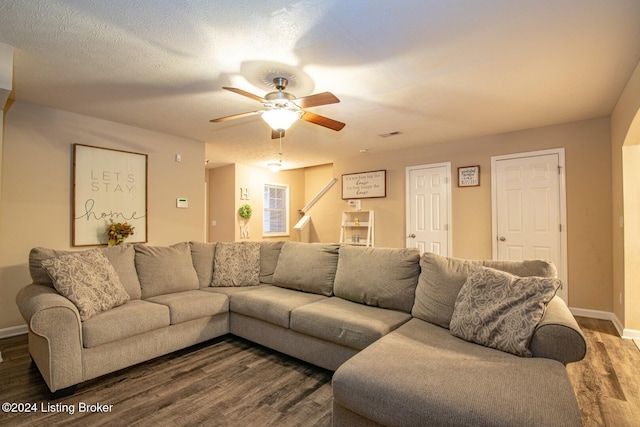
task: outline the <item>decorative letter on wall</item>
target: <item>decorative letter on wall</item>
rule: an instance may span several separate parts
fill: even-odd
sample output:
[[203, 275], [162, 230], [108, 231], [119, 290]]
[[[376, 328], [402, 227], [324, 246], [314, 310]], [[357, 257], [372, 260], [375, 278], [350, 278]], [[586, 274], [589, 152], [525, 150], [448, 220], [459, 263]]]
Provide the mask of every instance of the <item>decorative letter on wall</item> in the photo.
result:
[[147, 242], [147, 155], [117, 150], [101, 148], [78, 144], [74, 144], [73, 167], [73, 183], [74, 187], [73, 204], [72, 246], [82, 246], [106, 244], [108, 240], [105, 232], [111, 220], [116, 223], [127, 222], [135, 227], [133, 235], [128, 238], [127, 243]]

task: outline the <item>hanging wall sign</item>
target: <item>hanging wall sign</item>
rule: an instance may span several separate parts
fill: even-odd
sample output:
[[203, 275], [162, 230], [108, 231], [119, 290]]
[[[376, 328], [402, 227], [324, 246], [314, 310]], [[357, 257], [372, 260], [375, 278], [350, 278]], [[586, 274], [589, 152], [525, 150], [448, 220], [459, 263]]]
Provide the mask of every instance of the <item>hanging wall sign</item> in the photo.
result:
[[106, 231], [111, 222], [118, 223], [126, 222], [134, 227], [134, 233], [126, 241], [130, 243], [147, 242], [147, 155], [138, 153], [74, 144], [73, 163], [73, 209], [72, 242], [73, 246], [101, 245], [108, 242]]
[[465, 187], [480, 186], [480, 166], [467, 166], [465, 167], [458, 167], [458, 187]]
[[376, 171], [364, 172], [349, 174], [342, 174], [342, 199], [352, 199], [375, 198], [379, 198], [386, 197], [386, 170], [380, 170]]

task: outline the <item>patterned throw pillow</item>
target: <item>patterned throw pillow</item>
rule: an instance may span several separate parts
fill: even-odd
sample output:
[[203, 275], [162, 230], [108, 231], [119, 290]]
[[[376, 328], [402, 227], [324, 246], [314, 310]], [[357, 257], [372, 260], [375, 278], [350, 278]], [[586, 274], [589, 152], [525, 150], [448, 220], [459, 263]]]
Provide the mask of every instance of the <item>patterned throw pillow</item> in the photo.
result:
[[522, 278], [505, 272], [483, 267], [479, 267], [470, 274], [457, 297], [452, 318], [449, 326], [451, 334], [468, 341], [524, 357], [530, 357], [531, 353], [528, 347], [536, 327], [542, 317], [547, 304], [554, 296], [561, 283], [558, 278], [526, 277]]
[[98, 249], [59, 256], [61, 257], [47, 259], [42, 261], [42, 266], [50, 276], [57, 291], [71, 301], [78, 309], [82, 322], [98, 313], [125, 303], [130, 298], [108, 258]]
[[251, 286], [260, 284], [260, 242], [238, 242], [228, 243], [218, 242], [216, 246], [214, 264], [212, 286], [216, 287]]

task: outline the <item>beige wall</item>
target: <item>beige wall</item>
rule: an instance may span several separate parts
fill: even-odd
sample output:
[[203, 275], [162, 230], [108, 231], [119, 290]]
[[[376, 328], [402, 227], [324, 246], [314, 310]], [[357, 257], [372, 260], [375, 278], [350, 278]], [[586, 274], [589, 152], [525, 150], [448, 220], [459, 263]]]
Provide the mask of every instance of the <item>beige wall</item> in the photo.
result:
[[610, 122], [608, 118], [591, 120], [466, 140], [378, 154], [370, 153], [334, 162], [333, 174], [339, 181], [328, 195], [330, 199], [323, 202], [321, 215], [313, 215], [312, 220], [320, 241], [338, 241], [339, 235], [340, 213], [347, 208], [347, 202], [341, 200], [340, 180], [342, 174], [383, 169], [387, 169], [387, 197], [380, 199], [363, 199], [361, 209], [374, 209], [376, 217], [376, 246], [401, 247], [405, 245], [405, 168], [409, 166], [451, 161], [454, 177], [459, 166], [481, 165], [481, 187], [459, 188], [455, 183], [452, 187], [452, 211], [453, 255], [457, 257], [480, 259], [492, 257], [490, 165], [491, 156], [564, 147], [566, 157], [569, 301], [571, 306], [586, 309], [612, 311], [612, 278], [611, 184]]
[[[294, 226], [300, 218], [298, 212], [305, 204], [305, 174], [304, 169], [272, 172], [268, 169], [239, 164], [235, 164], [208, 170], [209, 194], [209, 241], [274, 240], [298, 240], [293, 230]], [[291, 232], [289, 236], [270, 238], [263, 238], [263, 187], [265, 183], [288, 185], [290, 201], [289, 219]], [[252, 208], [253, 213], [251, 218], [245, 221], [249, 229], [249, 239], [242, 239], [240, 233], [240, 223], [241, 219], [237, 214], [238, 209], [245, 204], [249, 204]], [[246, 189], [249, 199], [242, 201], [240, 193], [241, 189]], [[216, 225], [211, 225], [214, 220]]]
[[[613, 312], [624, 328], [640, 331], [640, 312], [637, 308], [640, 301], [640, 245], [640, 203], [640, 124], [640, 65], [638, 63], [611, 116], [612, 130], [612, 191], [613, 269]], [[620, 218], [623, 218], [624, 227], [620, 227]]]
[[[4, 150], [2, 188], [2, 202], [0, 209], [0, 329], [25, 324], [14, 303], [17, 290], [30, 282], [27, 264], [30, 248], [37, 246], [70, 249], [71, 232], [72, 144], [77, 143], [144, 153], [148, 154], [148, 244], [162, 245], [191, 240], [203, 240], [204, 206], [204, 147], [202, 143], [22, 102], [15, 102], [5, 116]], [[176, 209], [176, 200], [179, 196], [189, 198], [189, 209]], [[182, 154], [182, 163], [175, 162], [175, 154]]]

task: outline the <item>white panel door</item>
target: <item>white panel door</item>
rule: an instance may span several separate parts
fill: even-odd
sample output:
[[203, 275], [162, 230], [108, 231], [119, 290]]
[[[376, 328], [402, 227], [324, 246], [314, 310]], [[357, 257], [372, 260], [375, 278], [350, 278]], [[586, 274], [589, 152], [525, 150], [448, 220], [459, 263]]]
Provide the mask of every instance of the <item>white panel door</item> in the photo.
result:
[[426, 251], [449, 256], [451, 251], [450, 232], [450, 165], [446, 163], [431, 165], [419, 166], [407, 168], [407, 247], [417, 247], [421, 253]]
[[[541, 259], [550, 260], [557, 266], [559, 278], [564, 278], [564, 266], [562, 254], [561, 199], [560, 159], [557, 153], [544, 154], [507, 158], [494, 161], [494, 218], [497, 259], [519, 261], [527, 259]], [[560, 291], [560, 295], [566, 297], [566, 286], [564, 291]]]

